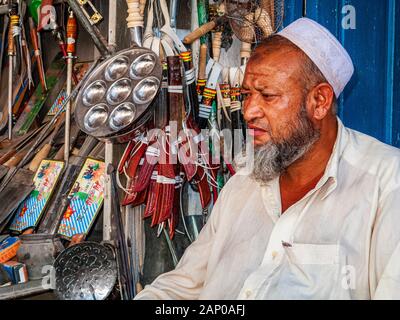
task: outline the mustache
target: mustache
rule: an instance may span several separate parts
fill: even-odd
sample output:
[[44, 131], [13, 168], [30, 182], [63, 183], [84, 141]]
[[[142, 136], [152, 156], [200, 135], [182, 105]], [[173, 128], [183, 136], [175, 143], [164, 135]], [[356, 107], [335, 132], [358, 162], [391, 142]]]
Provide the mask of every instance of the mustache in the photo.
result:
[[264, 124], [253, 121], [249, 121], [251, 122], [247, 122], [247, 125], [248, 129], [253, 129], [252, 127], [256, 128], [254, 129], [259, 129], [265, 131], [270, 135], [271, 135], [272, 131], [270, 125], [268, 124]]

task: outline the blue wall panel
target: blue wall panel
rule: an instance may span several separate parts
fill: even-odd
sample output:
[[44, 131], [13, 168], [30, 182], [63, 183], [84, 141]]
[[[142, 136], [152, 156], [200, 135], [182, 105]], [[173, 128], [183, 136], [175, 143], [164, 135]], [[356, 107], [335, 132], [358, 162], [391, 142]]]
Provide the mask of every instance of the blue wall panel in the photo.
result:
[[286, 0], [285, 2], [285, 6], [284, 17], [283, 26], [287, 26], [289, 24], [293, 21], [301, 17], [302, 17], [303, 5], [302, 1], [300, 0]]
[[[399, 43], [400, 33], [400, 12], [398, 0], [375, 1], [371, 0], [305, 0], [306, 16], [317, 21], [329, 29], [347, 49], [355, 65], [355, 73], [340, 99], [339, 104], [339, 115], [347, 126], [375, 137], [384, 142], [400, 146], [400, 94], [399, 90], [400, 84], [400, 47]], [[342, 29], [342, 20], [344, 16], [342, 9], [346, 4], [355, 7], [356, 19], [356, 29]], [[287, 11], [296, 9], [295, 13], [286, 13], [286, 24], [294, 20], [303, 4], [302, 0], [298, 0], [296, 5], [289, 1], [290, 6], [286, 6]]]
[[393, 145], [400, 147], [400, 5], [399, 1], [392, 0], [395, 1], [395, 21], [393, 22], [395, 35], [394, 36], [394, 59], [393, 68], [394, 72], [393, 81], [393, 102], [392, 125], [392, 137]]

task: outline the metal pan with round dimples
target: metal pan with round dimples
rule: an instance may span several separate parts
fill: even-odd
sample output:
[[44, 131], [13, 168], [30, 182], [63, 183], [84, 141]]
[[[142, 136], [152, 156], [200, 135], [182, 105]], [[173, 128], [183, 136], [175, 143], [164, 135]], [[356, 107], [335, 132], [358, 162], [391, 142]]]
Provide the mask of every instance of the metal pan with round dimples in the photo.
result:
[[102, 62], [91, 74], [83, 85], [76, 100], [75, 117], [81, 130], [101, 140], [107, 140], [115, 142], [123, 142], [127, 139], [130, 139], [138, 133], [146, 121], [151, 118], [152, 109], [151, 105], [161, 86], [162, 66], [157, 56], [151, 50], [141, 47], [133, 47], [121, 51]]
[[92, 242], [84, 242], [69, 247], [59, 254], [53, 265], [55, 272], [56, 284], [55, 293], [60, 300], [102, 300], [106, 299], [114, 287], [117, 281], [117, 266], [114, 253], [110, 246]]

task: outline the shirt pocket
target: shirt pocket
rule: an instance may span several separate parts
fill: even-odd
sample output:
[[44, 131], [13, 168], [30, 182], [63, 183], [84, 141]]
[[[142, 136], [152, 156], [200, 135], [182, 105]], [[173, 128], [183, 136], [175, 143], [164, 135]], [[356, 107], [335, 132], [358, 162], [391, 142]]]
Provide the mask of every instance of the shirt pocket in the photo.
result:
[[284, 251], [287, 258], [291, 263], [299, 265], [335, 265], [339, 264], [340, 245], [336, 244], [310, 244], [294, 243], [292, 244], [283, 244]]

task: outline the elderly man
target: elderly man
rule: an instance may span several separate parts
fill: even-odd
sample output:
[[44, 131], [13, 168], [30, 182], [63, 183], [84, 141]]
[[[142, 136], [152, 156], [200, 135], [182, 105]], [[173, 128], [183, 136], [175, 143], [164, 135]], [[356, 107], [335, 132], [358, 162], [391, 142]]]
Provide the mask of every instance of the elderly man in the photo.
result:
[[329, 31], [310, 19], [301, 18], [257, 47], [248, 64], [243, 85], [245, 96], [244, 117], [253, 133], [255, 150], [253, 170], [240, 170], [224, 187], [209, 220], [196, 241], [188, 248], [175, 270], [160, 276], [138, 295], [136, 299], [361, 299], [400, 298], [400, 151], [371, 137], [344, 127], [336, 115], [336, 100], [351, 77], [353, 70], [352, 62], [346, 51]]

